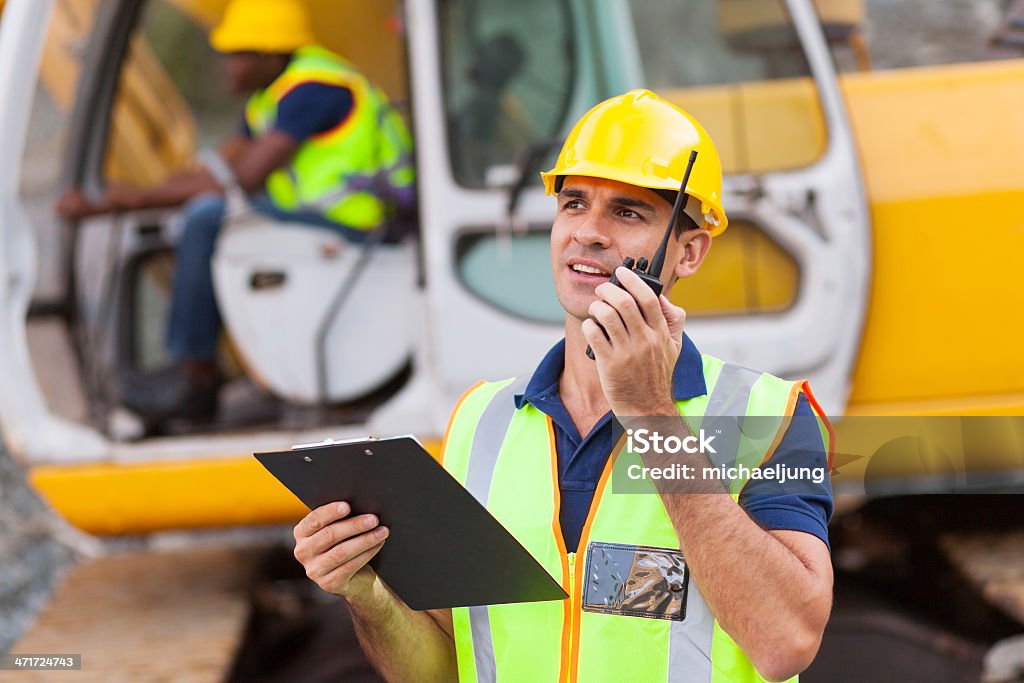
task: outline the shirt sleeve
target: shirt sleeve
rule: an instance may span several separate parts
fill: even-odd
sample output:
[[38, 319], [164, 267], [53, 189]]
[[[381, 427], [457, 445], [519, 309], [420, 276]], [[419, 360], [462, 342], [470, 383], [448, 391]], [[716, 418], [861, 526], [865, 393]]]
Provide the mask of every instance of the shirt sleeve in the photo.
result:
[[353, 93], [349, 88], [318, 83], [304, 83], [297, 86], [285, 95], [278, 104], [276, 120], [273, 128], [286, 133], [300, 143], [317, 134], [328, 131], [344, 122], [352, 112], [354, 105]]
[[777, 474], [774, 478], [751, 479], [740, 494], [739, 503], [761, 527], [770, 530], [794, 530], [808, 533], [820, 538], [828, 547], [829, 543], [827, 526], [833, 510], [833, 500], [827, 454], [816, 416], [806, 396], [801, 394], [798, 400], [793, 419], [774, 454], [761, 468], [784, 468], [788, 476], [805, 476], [798, 480], [792, 479], [780, 484]]

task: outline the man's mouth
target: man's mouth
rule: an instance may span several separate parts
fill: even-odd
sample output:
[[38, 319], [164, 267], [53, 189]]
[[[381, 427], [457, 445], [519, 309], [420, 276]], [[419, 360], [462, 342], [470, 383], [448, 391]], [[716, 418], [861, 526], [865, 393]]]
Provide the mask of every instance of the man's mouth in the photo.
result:
[[609, 280], [610, 275], [610, 271], [593, 262], [569, 262], [568, 267], [573, 274], [573, 279], [585, 283], [598, 283]]

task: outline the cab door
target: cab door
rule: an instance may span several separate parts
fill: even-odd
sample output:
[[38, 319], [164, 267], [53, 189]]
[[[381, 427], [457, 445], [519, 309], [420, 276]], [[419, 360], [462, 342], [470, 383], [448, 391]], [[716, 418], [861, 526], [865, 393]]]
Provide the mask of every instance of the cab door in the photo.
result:
[[[550, 162], [573, 122], [595, 102], [635, 87], [648, 87], [691, 112], [706, 126], [720, 148], [725, 172], [725, 206], [732, 225], [714, 246], [700, 273], [677, 286], [670, 296], [688, 310], [688, 332], [702, 350], [732, 361], [790, 377], [809, 377], [827, 411], [843, 409], [867, 300], [870, 254], [867, 211], [857, 157], [821, 22], [810, 0], [741, 0], [653, 2], [646, 0], [523, 0], [514, 4], [488, 0], [414, 0], [408, 4], [424, 248], [431, 325], [429, 335], [440, 383], [449, 402], [473, 381], [529, 373], [564, 329], [564, 315], [553, 296], [548, 239], [555, 202], [544, 195], [535, 173]], [[834, 39], [853, 27], [858, 13], [847, 11], [825, 25]]]
[[[853, 365], [858, 353], [868, 298], [872, 253], [869, 214], [858, 156], [828, 44], [858, 41], [864, 3], [845, 0], [718, 0], [713, 10], [718, 31], [709, 42], [703, 72], [688, 58], [684, 61], [696, 80], [670, 94], [707, 126], [723, 156], [726, 209], [732, 225], [714, 247], [700, 273], [678, 285], [671, 298], [690, 312], [691, 332], [701, 349], [728, 360], [790, 378], [810, 378], [815, 394], [829, 413], [838, 414], [845, 408]], [[663, 89], [670, 71], [646, 72]], [[697, 23], [710, 24], [710, 16]]]

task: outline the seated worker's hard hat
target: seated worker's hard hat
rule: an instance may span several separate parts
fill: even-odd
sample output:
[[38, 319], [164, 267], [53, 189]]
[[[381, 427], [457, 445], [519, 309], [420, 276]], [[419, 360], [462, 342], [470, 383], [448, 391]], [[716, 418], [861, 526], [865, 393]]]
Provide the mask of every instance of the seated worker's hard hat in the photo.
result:
[[638, 89], [606, 100], [593, 108], [579, 120], [565, 141], [554, 168], [542, 174], [547, 195], [556, 194], [557, 178], [571, 175], [603, 178], [656, 190], [679, 191], [692, 149], [698, 153], [686, 187], [686, 194], [699, 201], [704, 227], [715, 237], [727, 228], [728, 221], [722, 205], [722, 174], [720, 157], [707, 132], [691, 115], [647, 90]]
[[232, 0], [226, 9], [221, 21], [213, 30], [210, 36], [210, 44], [218, 51], [224, 53], [241, 52], [290, 53], [315, 41], [306, 7], [301, 0]]

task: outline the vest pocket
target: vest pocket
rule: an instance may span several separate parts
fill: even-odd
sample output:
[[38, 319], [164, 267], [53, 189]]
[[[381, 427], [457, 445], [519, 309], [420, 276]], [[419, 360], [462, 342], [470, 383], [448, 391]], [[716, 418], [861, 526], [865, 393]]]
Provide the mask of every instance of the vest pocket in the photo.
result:
[[685, 617], [689, 572], [682, 554], [678, 549], [596, 542], [590, 542], [588, 547], [582, 604], [583, 611], [616, 615], [682, 621]]

